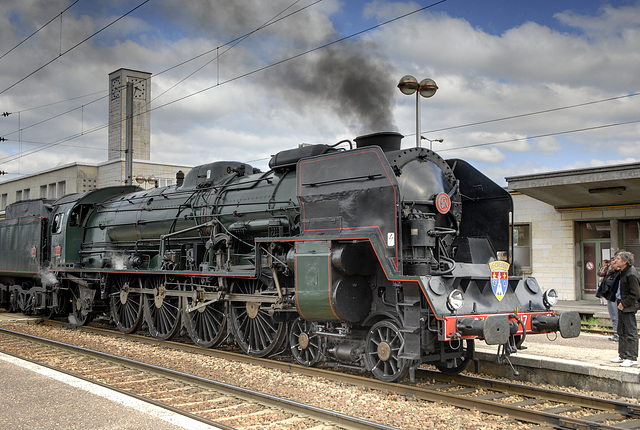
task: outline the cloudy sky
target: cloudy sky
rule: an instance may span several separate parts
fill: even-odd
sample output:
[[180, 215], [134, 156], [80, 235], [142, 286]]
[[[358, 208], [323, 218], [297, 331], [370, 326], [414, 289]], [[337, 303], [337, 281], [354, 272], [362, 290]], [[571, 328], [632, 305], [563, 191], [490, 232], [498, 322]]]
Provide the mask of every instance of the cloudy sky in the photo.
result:
[[422, 136], [445, 141], [431, 144], [444, 158], [464, 158], [503, 186], [505, 177], [542, 172], [640, 161], [640, 1], [546, 0], [529, 1], [495, 0], [399, 1], [313, 0], [189, 0], [4, 0], [0, 9], [0, 114], [0, 138], [0, 170], [8, 172], [1, 181], [76, 161], [98, 163], [107, 160], [108, 74], [123, 67], [152, 73], [151, 161], [192, 165], [223, 159], [244, 161], [265, 169], [270, 154], [305, 143], [332, 143], [373, 132], [391, 130], [404, 134], [403, 147], [415, 146], [415, 96], [405, 96], [395, 87], [403, 75], [434, 79], [439, 87], [434, 97], [421, 100]]

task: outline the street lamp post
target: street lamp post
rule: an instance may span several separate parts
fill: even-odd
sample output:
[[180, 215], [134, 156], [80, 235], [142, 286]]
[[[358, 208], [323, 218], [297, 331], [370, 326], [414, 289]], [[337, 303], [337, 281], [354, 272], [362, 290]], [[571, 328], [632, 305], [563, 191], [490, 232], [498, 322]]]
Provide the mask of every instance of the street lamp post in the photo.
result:
[[434, 80], [428, 78], [424, 79], [418, 83], [417, 79], [409, 74], [400, 79], [398, 87], [403, 94], [408, 95], [416, 94], [416, 146], [421, 148], [421, 136], [420, 113], [420, 102], [419, 97], [421, 96], [427, 98], [433, 97], [438, 88]]

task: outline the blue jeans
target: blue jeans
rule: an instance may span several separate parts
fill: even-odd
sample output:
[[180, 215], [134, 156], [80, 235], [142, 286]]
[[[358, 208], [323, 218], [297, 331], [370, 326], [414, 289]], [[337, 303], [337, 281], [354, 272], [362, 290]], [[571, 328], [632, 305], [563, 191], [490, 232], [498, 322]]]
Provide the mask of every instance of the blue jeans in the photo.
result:
[[617, 304], [615, 301], [611, 301], [607, 300], [607, 307], [609, 315], [611, 320], [614, 337], [618, 338], [618, 311]]

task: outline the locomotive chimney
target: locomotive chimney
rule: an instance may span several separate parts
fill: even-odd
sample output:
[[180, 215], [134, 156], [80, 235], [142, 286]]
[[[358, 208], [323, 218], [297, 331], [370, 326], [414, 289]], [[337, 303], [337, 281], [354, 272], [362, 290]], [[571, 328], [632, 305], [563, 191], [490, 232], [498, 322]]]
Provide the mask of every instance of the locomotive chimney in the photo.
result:
[[176, 173], [176, 185], [177, 187], [181, 187], [183, 184], [185, 176], [185, 175], [181, 170]]
[[385, 152], [400, 150], [401, 148], [401, 141], [404, 136], [402, 134], [395, 132], [380, 132], [357, 137], [354, 139], [356, 143], [357, 148], [361, 148], [374, 145], [380, 147]]

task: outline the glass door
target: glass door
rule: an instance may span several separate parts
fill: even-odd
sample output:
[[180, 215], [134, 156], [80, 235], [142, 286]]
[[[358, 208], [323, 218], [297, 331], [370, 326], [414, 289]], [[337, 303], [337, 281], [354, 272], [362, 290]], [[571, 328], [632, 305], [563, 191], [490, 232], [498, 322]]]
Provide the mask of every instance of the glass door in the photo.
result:
[[582, 274], [583, 281], [582, 296], [582, 300], [596, 300], [595, 294], [599, 284], [599, 281], [597, 273], [602, 264], [603, 259], [610, 260], [610, 241], [601, 241], [593, 242], [583, 242], [582, 249], [583, 255], [582, 259], [583, 263]]
[[586, 300], [597, 300], [595, 294], [599, 284], [599, 281], [597, 273], [602, 264], [602, 260], [611, 260], [610, 224], [607, 220], [603, 222], [597, 222], [583, 223], [581, 226], [582, 239], [581, 244], [582, 251], [581, 260], [582, 264], [581, 275], [582, 286], [581, 291], [581, 299]]

